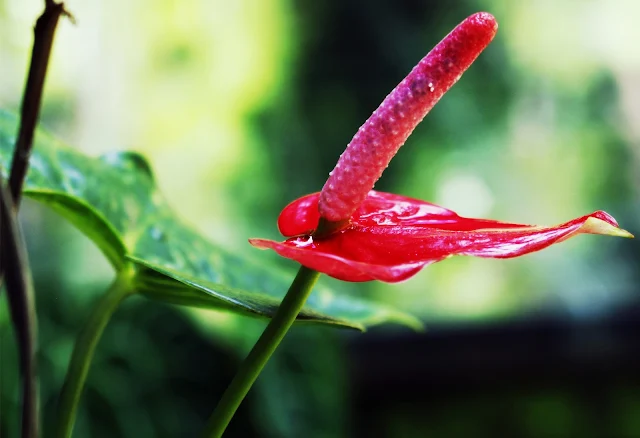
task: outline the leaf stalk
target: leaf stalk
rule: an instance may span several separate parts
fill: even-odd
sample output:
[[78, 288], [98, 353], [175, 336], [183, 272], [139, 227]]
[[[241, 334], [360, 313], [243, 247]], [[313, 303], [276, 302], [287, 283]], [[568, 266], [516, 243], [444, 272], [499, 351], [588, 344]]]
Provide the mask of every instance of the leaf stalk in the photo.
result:
[[53, 437], [58, 438], [70, 438], [72, 433], [79, 402], [95, 350], [105, 328], [114, 312], [123, 300], [134, 293], [134, 288], [132, 283], [133, 269], [129, 268], [120, 272], [108, 290], [100, 299], [90, 314], [76, 341], [58, 403], [58, 411]]

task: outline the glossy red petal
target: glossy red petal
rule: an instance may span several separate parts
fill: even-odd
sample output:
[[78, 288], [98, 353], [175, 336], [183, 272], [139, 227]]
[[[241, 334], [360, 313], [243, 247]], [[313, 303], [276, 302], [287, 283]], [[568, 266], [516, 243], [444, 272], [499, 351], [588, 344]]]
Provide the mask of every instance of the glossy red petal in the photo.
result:
[[319, 192], [304, 196], [292, 202], [285, 207], [280, 214], [278, 220], [278, 228], [281, 234], [286, 237], [291, 237], [301, 235], [310, 234], [316, 229], [320, 217], [318, 207]]
[[[449, 225], [459, 230], [464, 224], [455, 212], [431, 203], [393, 194], [371, 190], [353, 216], [350, 221], [353, 226], [363, 227], [390, 226], [399, 226], [406, 227], [431, 225], [446, 229]], [[320, 193], [316, 192], [302, 197], [288, 204], [282, 211], [278, 219], [278, 229], [284, 237], [291, 237], [310, 234], [315, 230], [319, 220], [318, 205]], [[504, 227], [510, 224], [487, 220], [475, 220], [465, 226], [485, 227], [498, 223]], [[522, 226], [517, 223], [512, 226]]]
[[605, 212], [599, 211], [553, 227], [543, 227], [509, 223], [483, 219], [464, 218], [451, 211], [430, 203], [392, 194], [371, 191], [352, 218], [349, 227], [324, 239], [316, 240], [307, 235], [298, 236], [307, 232], [317, 218], [313, 212], [317, 211], [318, 194], [308, 195], [288, 205], [283, 211], [279, 220], [280, 229], [286, 231], [288, 236], [295, 236], [281, 243], [262, 239], [250, 239], [251, 244], [260, 248], [271, 248], [281, 255], [336, 278], [348, 281], [366, 281], [374, 279], [389, 282], [401, 281], [412, 276], [424, 266], [454, 255], [468, 255], [493, 258], [510, 258], [534, 252], [581, 233], [601, 234], [631, 237], [629, 233], [619, 228], [615, 220]]
[[334, 249], [326, 247], [319, 249], [313, 241], [303, 237], [290, 239], [284, 242], [280, 242], [264, 239], [248, 239], [253, 246], [262, 249], [274, 249], [280, 256], [294, 260], [305, 266], [343, 281], [360, 282], [378, 280], [392, 283], [407, 279], [414, 275], [428, 263], [420, 262], [411, 264], [377, 265], [370, 262], [360, 261], [344, 257], [334, 253]]

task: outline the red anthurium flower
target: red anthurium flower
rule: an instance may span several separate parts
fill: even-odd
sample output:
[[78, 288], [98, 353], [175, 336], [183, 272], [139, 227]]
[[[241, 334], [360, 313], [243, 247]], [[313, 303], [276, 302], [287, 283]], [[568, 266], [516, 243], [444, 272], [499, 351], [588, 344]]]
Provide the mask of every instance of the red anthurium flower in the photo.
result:
[[632, 237], [629, 233], [619, 228], [615, 220], [605, 212], [599, 211], [553, 227], [534, 226], [460, 217], [455, 212], [427, 202], [372, 190], [352, 216], [348, 227], [325, 238], [316, 239], [309, 232], [316, 227], [320, 217], [318, 211], [319, 193], [310, 194], [291, 203], [280, 214], [278, 225], [282, 234], [290, 238], [283, 242], [260, 239], [250, 239], [253, 245], [263, 249], [270, 248], [282, 256], [293, 259], [308, 267], [345, 281], [360, 281], [379, 280], [389, 282], [402, 281], [412, 276], [425, 266], [454, 255], [469, 255], [491, 258], [511, 258], [536, 251], [582, 233], [603, 234], [626, 237]]
[[497, 31], [497, 22], [489, 13], [477, 13], [467, 18], [436, 46], [389, 95], [359, 130], [347, 147], [320, 193], [311, 194], [294, 201], [283, 210], [278, 221], [280, 232], [289, 239], [283, 242], [250, 238], [250, 243], [258, 248], [275, 250], [280, 255], [297, 261], [303, 265], [344, 281], [361, 281], [378, 280], [389, 282], [402, 281], [414, 275], [425, 266], [454, 255], [468, 255], [493, 258], [510, 258], [533, 252], [582, 233], [633, 237], [630, 233], [619, 228], [615, 220], [605, 212], [599, 211], [553, 227], [544, 227], [500, 222], [492, 220], [463, 218], [451, 211], [433, 204], [401, 196], [371, 190], [392, 158], [420, 121], [471, 64], [492, 39]]

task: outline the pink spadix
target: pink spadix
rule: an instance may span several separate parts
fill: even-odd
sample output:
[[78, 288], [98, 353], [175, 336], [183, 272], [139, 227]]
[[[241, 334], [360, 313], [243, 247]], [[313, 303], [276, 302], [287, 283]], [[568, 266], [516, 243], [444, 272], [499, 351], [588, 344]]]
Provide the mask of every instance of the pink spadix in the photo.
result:
[[461, 23], [423, 58], [408, 75], [385, 99], [366, 122], [362, 125], [349, 144], [322, 189], [318, 206], [321, 218], [331, 222], [346, 222], [364, 200], [391, 160], [415, 128], [430, 110], [461, 76], [493, 38], [497, 31], [497, 22], [490, 13], [480, 12], [469, 17]]

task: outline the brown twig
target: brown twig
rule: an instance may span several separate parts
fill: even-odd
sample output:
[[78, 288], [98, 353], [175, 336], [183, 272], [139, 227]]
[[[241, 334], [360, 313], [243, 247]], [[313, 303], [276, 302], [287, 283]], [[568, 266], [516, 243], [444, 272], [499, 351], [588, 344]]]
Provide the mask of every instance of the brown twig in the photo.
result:
[[53, 0], [45, 0], [45, 10], [37, 20], [34, 30], [34, 43], [29, 71], [23, 95], [19, 132], [14, 151], [8, 184], [10, 189], [6, 192], [1, 181], [0, 185], [0, 286], [4, 275], [6, 281], [9, 306], [19, 350], [21, 373], [23, 380], [22, 438], [37, 438], [39, 434], [39, 421], [36, 364], [37, 324], [35, 309], [35, 302], [28, 263], [21, 234], [16, 222], [16, 215], [20, 200], [33, 144], [34, 134], [40, 110], [44, 84], [56, 28], [61, 14], [73, 18], [65, 9], [64, 5]]
[[37, 327], [34, 298], [30, 272], [23, 239], [14, 214], [12, 212], [14, 208], [8, 191], [0, 183], [0, 243], [0, 272], [4, 272], [8, 302], [19, 350], [19, 359], [23, 382], [22, 438], [38, 438], [38, 394], [36, 368], [36, 359]]
[[65, 15], [73, 21], [73, 17], [65, 10], [64, 4], [49, 0], [45, 0], [45, 10], [38, 19], [34, 31], [34, 45], [32, 51], [31, 62], [23, 96], [19, 131], [11, 167], [9, 179], [9, 185], [14, 207], [16, 210], [20, 203], [22, 189], [27, 171], [29, 159], [33, 144], [34, 133], [40, 111], [43, 88], [57, 24], [61, 15]]

